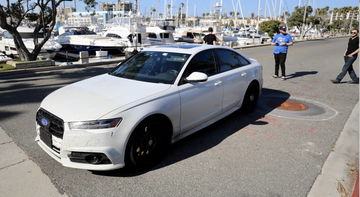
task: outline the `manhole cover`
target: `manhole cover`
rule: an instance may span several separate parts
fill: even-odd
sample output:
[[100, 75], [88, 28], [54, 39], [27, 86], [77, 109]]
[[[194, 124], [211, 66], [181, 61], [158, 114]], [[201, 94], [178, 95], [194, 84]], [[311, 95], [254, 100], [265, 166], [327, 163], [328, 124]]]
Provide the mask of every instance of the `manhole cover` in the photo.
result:
[[259, 102], [258, 109], [267, 114], [272, 115], [279, 117], [294, 119], [311, 120], [328, 120], [336, 116], [338, 113], [336, 110], [324, 104], [313, 100], [305, 99], [281, 97], [267, 95], [263, 96]]
[[300, 111], [307, 110], [309, 108], [306, 104], [295, 101], [290, 99], [280, 103], [279, 100], [273, 100], [269, 99], [266, 104], [270, 107], [275, 108], [281, 110], [296, 111]]

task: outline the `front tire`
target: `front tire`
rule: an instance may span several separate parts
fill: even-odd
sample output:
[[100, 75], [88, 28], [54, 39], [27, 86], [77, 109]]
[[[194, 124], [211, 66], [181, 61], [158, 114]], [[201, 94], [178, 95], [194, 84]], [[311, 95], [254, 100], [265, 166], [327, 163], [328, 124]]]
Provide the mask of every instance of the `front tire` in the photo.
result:
[[163, 154], [165, 149], [168, 144], [165, 137], [164, 138], [162, 127], [153, 122], [149, 121], [145, 121], [136, 128], [131, 136], [127, 145], [125, 159], [125, 164], [127, 168], [134, 169], [148, 168], [152, 166], [157, 163]]

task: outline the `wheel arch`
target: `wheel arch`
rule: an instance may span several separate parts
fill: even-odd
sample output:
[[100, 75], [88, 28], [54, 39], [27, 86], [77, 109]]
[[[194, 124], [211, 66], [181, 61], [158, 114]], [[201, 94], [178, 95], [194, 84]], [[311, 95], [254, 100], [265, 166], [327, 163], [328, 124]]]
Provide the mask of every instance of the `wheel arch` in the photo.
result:
[[128, 137], [126, 141], [125, 147], [127, 147], [127, 145], [131, 137], [134, 132], [139, 126], [141, 124], [145, 122], [146, 121], [163, 121], [164, 124], [163, 125], [166, 129], [165, 128], [166, 133], [166, 137], [169, 142], [171, 142], [171, 139], [173, 135], [174, 130], [173, 125], [170, 118], [167, 116], [161, 113], [154, 113], [156, 114], [151, 114], [147, 116], [144, 117], [137, 122], [128, 135]]
[[165, 143], [170, 144], [173, 133], [173, 128], [171, 120], [165, 115], [160, 113], [155, 113], [157, 114], [152, 114], [145, 117], [138, 121], [131, 131], [127, 136], [126, 142], [124, 145], [125, 148], [123, 154], [124, 152], [124, 160], [125, 166], [130, 165], [130, 169], [131, 168], [133, 164], [127, 163], [129, 160], [129, 151], [131, 150], [129, 144], [130, 143], [132, 138], [136, 131], [142, 124], [147, 122], [148, 121], [156, 121], [160, 123], [159, 125], [165, 128], [160, 130], [161, 134], [163, 131], [165, 134], [164, 136], [166, 141], [165, 142]]

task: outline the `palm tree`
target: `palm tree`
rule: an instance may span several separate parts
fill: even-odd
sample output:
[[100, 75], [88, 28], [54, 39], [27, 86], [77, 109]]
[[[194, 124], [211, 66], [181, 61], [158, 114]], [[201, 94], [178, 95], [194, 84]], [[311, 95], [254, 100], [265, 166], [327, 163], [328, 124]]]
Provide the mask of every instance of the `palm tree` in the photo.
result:
[[178, 16], [178, 27], [182, 22], [182, 10], [184, 6], [184, 3], [181, 3], [179, 7]]
[[172, 8], [171, 4], [167, 4], [168, 16], [169, 14], [170, 18], [172, 18], [172, 16], [170, 16], [171, 14], [171, 8]]
[[231, 11], [230, 13], [229, 11], [229, 14], [232, 18], [233, 17], [235, 16], [235, 12]]
[[150, 14], [151, 16], [152, 18], [154, 14], [157, 15], [155, 14], [156, 12], [156, 8], [152, 7], [151, 10]]
[[255, 15], [254, 13], [251, 13], [251, 19], [253, 19]]

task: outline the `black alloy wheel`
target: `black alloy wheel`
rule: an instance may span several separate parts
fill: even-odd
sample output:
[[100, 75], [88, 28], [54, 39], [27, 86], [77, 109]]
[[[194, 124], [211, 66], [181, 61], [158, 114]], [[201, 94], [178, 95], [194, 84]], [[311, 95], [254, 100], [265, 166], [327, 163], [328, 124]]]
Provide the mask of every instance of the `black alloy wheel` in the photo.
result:
[[132, 169], [147, 168], [152, 166], [158, 162], [164, 151], [167, 144], [166, 140], [163, 134], [162, 127], [150, 121], [147, 121], [140, 124], [134, 131], [130, 138], [126, 149], [125, 162], [126, 167]]
[[243, 103], [241, 109], [244, 112], [248, 113], [253, 112], [257, 104], [259, 97], [259, 89], [257, 84], [253, 83], [251, 83], [246, 92], [244, 98]]

